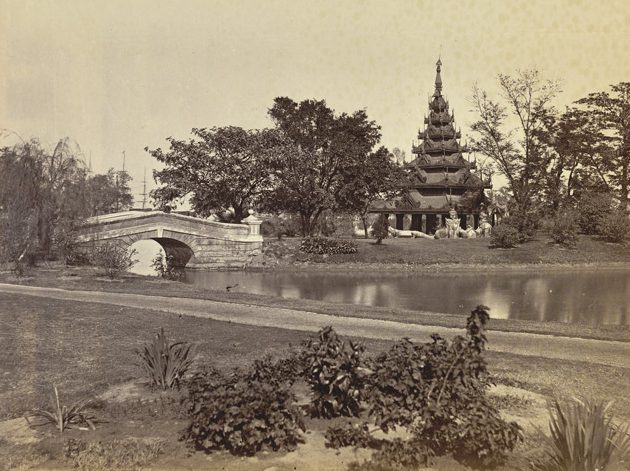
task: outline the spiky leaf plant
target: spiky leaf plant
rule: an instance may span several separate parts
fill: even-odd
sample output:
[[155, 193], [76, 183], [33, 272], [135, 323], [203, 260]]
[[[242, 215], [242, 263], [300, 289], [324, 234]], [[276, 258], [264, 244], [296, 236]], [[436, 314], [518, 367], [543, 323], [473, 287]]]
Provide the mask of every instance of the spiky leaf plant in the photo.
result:
[[145, 344], [143, 348], [135, 351], [139, 358], [141, 365], [145, 371], [152, 386], [165, 390], [178, 387], [183, 377], [189, 369], [193, 362], [193, 350], [191, 344], [184, 342], [177, 342], [171, 343], [166, 336], [162, 327], [159, 332], [155, 337], [152, 343]]
[[74, 404], [69, 407], [65, 406], [61, 406], [57, 386], [53, 384], [54, 394], [53, 400], [54, 408], [52, 411], [38, 408], [33, 410], [25, 417], [27, 421], [29, 416], [44, 419], [45, 423], [51, 423], [62, 433], [73, 425], [78, 424], [82, 424], [94, 430], [94, 417], [86, 413], [86, 409], [91, 405], [92, 400], [84, 400]]
[[627, 427], [623, 428], [615, 425], [613, 416], [609, 411], [611, 403], [587, 399], [582, 400], [575, 398], [571, 401], [562, 402], [555, 400], [549, 404], [550, 418], [550, 436], [546, 438], [545, 457], [535, 464], [535, 469], [542, 471], [584, 471], [620, 469], [630, 461], [630, 438]]

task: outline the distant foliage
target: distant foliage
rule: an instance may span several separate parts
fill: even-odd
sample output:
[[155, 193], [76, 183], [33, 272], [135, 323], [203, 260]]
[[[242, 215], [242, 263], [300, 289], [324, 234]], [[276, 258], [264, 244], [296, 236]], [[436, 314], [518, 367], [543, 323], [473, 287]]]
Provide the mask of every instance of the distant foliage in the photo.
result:
[[578, 213], [575, 211], [567, 209], [559, 209], [551, 222], [550, 235], [554, 242], [569, 247], [573, 247], [577, 244], [578, 221]]
[[623, 242], [630, 237], [630, 219], [627, 212], [621, 210], [617, 210], [602, 218], [599, 228], [599, 232], [604, 239], [610, 242], [619, 243]]
[[332, 328], [329, 326], [319, 331], [318, 340], [311, 340], [306, 348], [305, 359], [307, 369], [306, 374], [306, 379], [313, 393], [312, 406], [312, 416], [328, 418], [343, 416], [358, 416], [361, 409], [360, 403], [363, 398], [363, 389], [365, 373], [361, 369], [363, 360], [362, 356], [364, 351], [363, 345], [350, 341], [346, 342], [340, 339]]
[[372, 232], [373, 236], [376, 241], [376, 244], [381, 244], [382, 240], [387, 238], [389, 234], [388, 232], [389, 226], [388, 219], [383, 214], [379, 214], [376, 220], [372, 226]]
[[140, 360], [140, 364], [144, 370], [152, 386], [165, 390], [178, 387], [184, 376], [191, 366], [193, 362], [193, 353], [191, 344], [183, 342], [177, 342], [171, 343], [166, 336], [162, 327], [159, 332], [155, 337], [152, 343], [146, 344], [140, 349], [134, 351]]
[[534, 469], [541, 471], [567, 470], [576, 471], [586, 471], [610, 469], [622, 469], [623, 462], [627, 465], [630, 460], [630, 434], [627, 426], [623, 428], [615, 425], [609, 410], [610, 405], [591, 399], [583, 400], [575, 399], [568, 402], [560, 402], [555, 400], [549, 404], [550, 420], [549, 424], [551, 436], [545, 436], [545, 457], [534, 464]]
[[302, 240], [299, 250], [304, 253], [308, 253], [324, 255], [343, 254], [353, 254], [357, 252], [357, 244], [352, 241], [330, 239], [322, 237], [309, 237]]
[[212, 369], [196, 373], [189, 385], [189, 394], [191, 422], [183, 437], [197, 449], [209, 452], [217, 450], [225, 450], [235, 455], [250, 456], [262, 450], [287, 451], [293, 450], [303, 441], [302, 434], [305, 429], [300, 411], [295, 404], [295, 398], [290, 389], [290, 384], [273, 375], [269, 376], [257, 376], [256, 371], [244, 372], [237, 370], [225, 376]]
[[134, 258], [137, 253], [135, 249], [130, 251], [126, 248], [113, 243], [105, 243], [96, 247], [92, 253], [92, 261], [94, 265], [104, 270], [106, 275], [111, 279], [115, 279], [128, 270], [137, 262]]
[[602, 230], [601, 223], [614, 211], [614, 201], [610, 193], [590, 192], [585, 192], [578, 198], [576, 206], [577, 210], [579, 227], [582, 233], [590, 235], [600, 235]]
[[520, 239], [518, 229], [507, 222], [501, 222], [492, 229], [490, 243], [491, 247], [500, 248], [515, 248], [519, 243]]

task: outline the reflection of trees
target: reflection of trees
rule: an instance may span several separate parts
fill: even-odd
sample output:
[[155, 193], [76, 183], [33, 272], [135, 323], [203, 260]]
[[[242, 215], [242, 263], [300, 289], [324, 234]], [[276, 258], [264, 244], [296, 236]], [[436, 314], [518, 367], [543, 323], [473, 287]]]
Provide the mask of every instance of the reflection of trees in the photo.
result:
[[505, 273], [485, 274], [455, 273], [433, 274], [303, 272], [299, 273], [213, 272], [196, 272], [192, 275], [194, 284], [220, 290], [239, 282], [239, 291], [279, 296], [287, 298], [311, 299], [350, 304], [356, 304], [466, 315], [476, 304], [484, 304], [490, 307], [492, 317], [497, 318], [596, 324], [629, 325], [627, 301], [630, 297], [630, 271], [607, 271], [599, 270], [595, 272], [551, 273]]

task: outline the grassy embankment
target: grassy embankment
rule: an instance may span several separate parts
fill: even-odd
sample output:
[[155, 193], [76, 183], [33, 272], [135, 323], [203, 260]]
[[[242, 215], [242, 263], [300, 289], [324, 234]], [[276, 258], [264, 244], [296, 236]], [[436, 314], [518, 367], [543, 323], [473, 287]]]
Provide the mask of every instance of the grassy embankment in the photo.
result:
[[267, 263], [273, 267], [274, 258], [280, 257], [279, 264], [284, 267], [288, 265], [296, 265], [302, 268], [305, 263], [327, 269], [335, 267], [345, 269], [353, 265], [374, 265], [374, 268], [407, 269], [434, 271], [456, 269], [499, 269], [528, 268], [539, 269], [543, 267], [547, 269], [587, 266], [630, 264], [630, 243], [620, 244], [608, 243], [593, 237], [580, 235], [575, 247], [569, 248], [554, 243], [541, 232], [537, 238], [512, 249], [489, 248], [489, 239], [385, 239], [381, 245], [376, 245], [373, 240], [355, 239], [359, 251], [355, 254], [321, 256], [323, 255], [299, 254], [298, 249], [301, 239], [266, 240], [266, 251], [274, 255]]
[[[247, 365], [266, 354], [278, 355], [292, 344], [298, 344], [307, 334], [287, 330], [246, 326], [146, 310], [0, 294], [2, 310], [0, 335], [3, 347], [0, 351], [0, 420], [17, 417], [35, 406], [50, 403], [52, 384], [58, 385], [64, 404], [86, 397], [93, 397], [115, 385], [142, 377], [142, 372], [136, 364], [133, 349], [150, 339], [154, 332], [163, 326], [170, 338], [192, 342], [196, 345], [197, 365], [211, 363], [222, 369]], [[489, 367], [500, 384], [512, 385], [550, 397], [557, 396], [591, 395], [603, 399], [617, 399], [613, 410], [626, 420], [630, 419], [630, 399], [627, 395], [630, 379], [627, 368], [597, 366], [579, 361], [562, 361], [487, 352]], [[55, 459], [58, 467], [64, 439], [73, 437], [88, 440], [109, 440], [113, 438], [136, 437], [163, 441], [165, 455], [171, 461], [211, 469], [220, 462], [235, 463], [233, 458], [220, 455], [209, 462], [198, 453], [189, 458], [183, 445], [177, 442], [178, 435], [186, 424], [185, 415], [176, 404], [148, 403], [129, 402], [124, 404], [105, 403], [95, 414], [106, 423], [98, 424], [96, 432], [71, 431], [61, 436], [50, 428], [43, 428], [44, 441], [26, 448], [14, 448], [20, 453], [28, 450], [35, 462], [45, 454]], [[389, 347], [390, 341], [364, 341], [369, 352], [374, 353]], [[262, 462], [244, 462], [245, 469], [266, 469], [265, 460], [277, 456], [273, 454], [262, 458]], [[528, 408], [527, 402], [511, 397], [506, 403], [517, 402], [517, 408]], [[333, 458], [336, 452], [321, 450]]]

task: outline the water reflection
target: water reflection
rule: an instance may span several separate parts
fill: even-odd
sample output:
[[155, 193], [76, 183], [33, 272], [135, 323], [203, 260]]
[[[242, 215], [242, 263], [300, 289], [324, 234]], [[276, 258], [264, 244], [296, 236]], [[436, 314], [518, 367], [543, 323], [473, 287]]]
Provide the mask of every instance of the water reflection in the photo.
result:
[[438, 275], [382, 273], [336, 273], [314, 272], [291, 273], [247, 272], [191, 272], [187, 274], [189, 282], [202, 286], [221, 290], [230, 285], [239, 284], [237, 290], [247, 292], [293, 298], [301, 298], [343, 303], [360, 304], [466, 315], [477, 303], [490, 306], [493, 317], [508, 319], [524, 319], [575, 323], [629, 325], [628, 304], [630, 297], [630, 270], [598, 270], [555, 273], [503, 273], [485, 274], [451, 273]]

